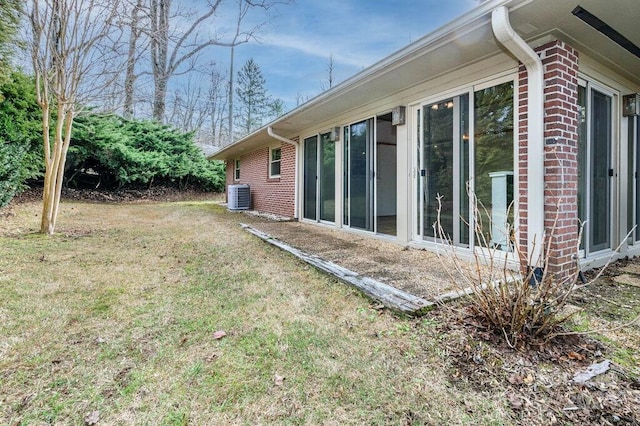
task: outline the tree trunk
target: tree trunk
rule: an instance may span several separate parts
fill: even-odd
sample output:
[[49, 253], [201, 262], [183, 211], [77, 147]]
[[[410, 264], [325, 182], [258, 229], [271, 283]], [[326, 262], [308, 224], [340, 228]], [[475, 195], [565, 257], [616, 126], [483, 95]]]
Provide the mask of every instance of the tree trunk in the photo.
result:
[[228, 106], [228, 110], [229, 114], [228, 119], [228, 130], [229, 134], [228, 141], [229, 144], [233, 142], [233, 115], [234, 83], [234, 62], [235, 44], [230, 47], [230, 58], [229, 81]]
[[154, 88], [153, 115], [153, 119], [161, 123], [165, 122], [166, 103], [167, 87], [167, 79], [164, 77], [160, 77], [155, 81]]
[[152, 0], [150, 9], [151, 17], [151, 25], [152, 35], [151, 40], [152, 70], [154, 81], [153, 114], [154, 120], [163, 123], [165, 119], [166, 101], [166, 93], [169, 76], [167, 69], [168, 52], [169, 48], [169, 11], [171, 4], [171, 0]]
[[126, 74], [124, 88], [125, 93], [124, 108], [124, 116], [128, 118], [132, 117], [134, 113], [134, 95], [136, 75], [135, 74], [135, 70], [137, 47], [137, 42], [140, 35], [139, 20], [140, 22], [139, 13], [142, 8], [142, 0], [138, 0], [132, 12], [130, 28], [130, 37], [128, 49], [127, 59]]
[[[46, 158], [45, 182], [43, 192], [43, 207], [40, 232], [45, 233], [50, 235], [54, 233], [58, 215], [67, 154], [70, 143], [73, 121], [73, 111], [61, 102], [59, 102], [58, 107], [59, 114], [54, 135], [54, 146], [50, 157]], [[49, 138], [45, 132], [48, 131], [48, 118], [43, 118], [43, 132], [45, 143], [49, 144]]]

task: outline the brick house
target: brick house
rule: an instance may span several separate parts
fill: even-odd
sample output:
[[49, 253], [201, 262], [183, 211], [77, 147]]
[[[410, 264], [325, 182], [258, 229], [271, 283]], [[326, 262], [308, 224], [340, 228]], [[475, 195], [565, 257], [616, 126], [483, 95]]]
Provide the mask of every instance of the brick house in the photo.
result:
[[[528, 265], [538, 265], [544, 250], [549, 250], [548, 268], [564, 274], [579, 262], [584, 269], [600, 265], [612, 256], [640, 255], [640, 232], [633, 229], [640, 221], [640, 146], [638, 137], [640, 96], [640, 33], [636, 29], [640, 13], [638, 0], [486, 0], [470, 12], [431, 33], [215, 154], [212, 158], [226, 161], [228, 184], [249, 183], [255, 209], [434, 250], [442, 242], [433, 228], [440, 207], [441, 226], [461, 254], [482, 250], [481, 238], [516, 264], [513, 239], [519, 244]], [[487, 217], [479, 220], [473, 213], [474, 197], [486, 208]], [[481, 224], [480, 235], [473, 231]]]

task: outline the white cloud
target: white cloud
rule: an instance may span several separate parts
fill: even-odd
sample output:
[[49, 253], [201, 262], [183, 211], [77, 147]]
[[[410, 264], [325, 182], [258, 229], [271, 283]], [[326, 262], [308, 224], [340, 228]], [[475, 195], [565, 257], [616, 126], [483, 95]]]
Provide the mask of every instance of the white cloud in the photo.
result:
[[270, 37], [265, 37], [266, 43], [271, 46], [279, 48], [293, 49], [304, 54], [320, 58], [328, 59], [332, 54], [336, 64], [359, 68], [370, 65], [381, 57], [380, 52], [371, 52], [361, 48], [346, 41], [340, 43], [330, 38], [325, 38], [317, 37], [309, 38], [302, 35], [286, 34], [280, 34]]

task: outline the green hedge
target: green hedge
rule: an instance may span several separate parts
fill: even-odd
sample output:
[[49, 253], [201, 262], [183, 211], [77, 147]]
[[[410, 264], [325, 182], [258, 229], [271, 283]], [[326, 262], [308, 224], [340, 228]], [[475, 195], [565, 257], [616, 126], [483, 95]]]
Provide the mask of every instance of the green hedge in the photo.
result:
[[76, 119], [67, 161], [67, 184], [81, 186], [82, 180], [91, 181], [97, 186], [108, 187], [119, 187], [135, 185], [151, 186], [155, 184], [175, 185], [183, 189], [189, 187], [212, 191], [222, 191], [224, 186], [224, 167], [221, 163], [208, 161], [194, 142], [192, 133], [183, 133], [173, 128], [150, 121], [128, 120], [118, 116], [88, 115]]

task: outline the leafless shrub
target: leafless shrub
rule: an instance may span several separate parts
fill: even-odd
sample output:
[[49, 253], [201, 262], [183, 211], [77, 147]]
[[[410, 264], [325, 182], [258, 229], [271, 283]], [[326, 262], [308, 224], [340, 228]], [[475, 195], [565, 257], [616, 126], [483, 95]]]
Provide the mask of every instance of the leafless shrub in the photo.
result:
[[[525, 253], [518, 243], [513, 225], [508, 224], [509, 248], [515, 255], [509, 260], [506, 253], [488, 239], [488, 234], [483, 228], [483, 223], [491, 223], [490, 213], [477, 199], [472, 192], [474, 220], [472, 225], [475, 242], [473, 268], [468, 268], [468, 261], [461, 258], [458, 248], [454, 246], [442, 226], [439, 213], [434, 228], [445, 248], [438, 254], [450, 256], [456, 268], [449, 273], [459, 295], [471, 295], [471, 308], [474, 314], [480, 317], [488, 328], [503, 336], [510, 347], [519, 347], [525, 344], [541, 344], [563, 334], [577, 334], [564, 332], [561, 326], [578, 311], [565, 309], [571, 296], [576, 290], [592, 283], [600, 277], [606, 266], [594, 277], [583, 283], [577, 261], [583, 226], [581, 226], [575, 249], [575, 266], [570, 273], [556, 274], [549, 269], [552, 248], [550, 242], [556, 233], [557, 216], [553, 225], [544, 237], [542, 254], [537, 262]], [[612, 254], [607, 265], [611, 262], [619, 247]]]

